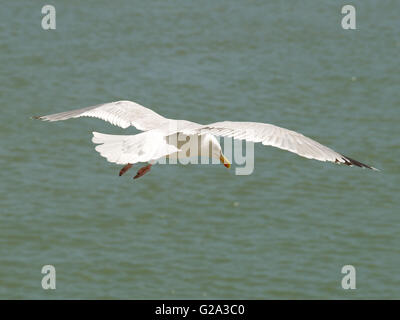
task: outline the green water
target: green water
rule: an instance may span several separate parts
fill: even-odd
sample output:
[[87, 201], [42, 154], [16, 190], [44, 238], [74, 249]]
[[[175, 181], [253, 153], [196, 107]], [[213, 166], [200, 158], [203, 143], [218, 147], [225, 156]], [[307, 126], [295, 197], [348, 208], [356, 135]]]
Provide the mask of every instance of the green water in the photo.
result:
[[[177, 298], [333, 299], [400, 298], [399, 125], [400, 89], [400, 3], [396, 1], [160, 1], [55, 1], [51, 2], [57, 13], [57, 30], [41, 29], [41, 8], [45, 3], [38, 1], [3, 1], [0, 13], [0, 103], [1, 107], [0, 186], [0, 298], [43, 298], [47, 299], [114, 298], [142, 299]], [[136, 101], [167, 117], [209, 123], [225, 119], [271, 123], [299, 131], [351, 157], [381, 169], [377, 172], [308, 160], [278, 149], [256, 145], [255, 171], [251, 176], [239, 176], [221, 166], [157, 166], [140, 180], [131, 180], [138, 167], [118, 178], [119, 166], [108, 163], [96, 153], [90, 140], [92, 131], [118, 134], [137, 133], [134, 128], [123, 130], [100, 120], [85, 118], [54, 123], [32, 121], [29, 116], [47, 114], [123, 99]], [[357, 9], [357, 30], [342, 30], [341, 6], [352, 3]], [[341, 268], [349, 263], [356, 268], [357, 290], [343, 290]], [[43, 290], [41, 269], [46, 263], [56, 267], [56, 290]]]

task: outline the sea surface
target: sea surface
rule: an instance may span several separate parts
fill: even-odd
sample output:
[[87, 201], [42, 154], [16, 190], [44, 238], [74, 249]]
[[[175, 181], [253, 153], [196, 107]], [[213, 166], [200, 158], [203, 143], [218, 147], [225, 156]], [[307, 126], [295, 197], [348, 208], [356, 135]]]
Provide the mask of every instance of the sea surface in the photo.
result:
[[[400, 1], [360, 1], [227, 1], [155, 1], [51, 0], [56, 10], [56, 30], [43, 30], [41, 26], [43, 1], [2, 1], [0, 12], [0, 299], [395, 299], [400, 299], [400, 128]], [[268, 122], [300, 132], [348, 156], [378, 168], [380, 172], [309, 160], [279, 149], [255, 145], [255, 171], [249, 176], [235, 176], [235, 165], [229, 171], [223, 165], [158, 165], [138, 181], [132, 179], [138, 165], [122, 177], [117, 176], [121, 167], [108, 162], [95, 151], [91, 139], [91, 131], [115, 134], [137, 134], [136, 128], [121, 129], [98, 119], [84, 118], [52, 123], [31, 120], [31, 116], [49, 114], [116, 100], [133, 100], [169, 118], [186, 119], [205, 124], [225, 120]], [[341, 7], [350, 3], [356, 7], [356, 30], [343, 30]], [[56, 268], [56, 290], [43, 290], [41, 269], [46, 264]], [[344, 265], [353, 265], [356, 271], [356, 290], [344, 290], [341, 285]]]

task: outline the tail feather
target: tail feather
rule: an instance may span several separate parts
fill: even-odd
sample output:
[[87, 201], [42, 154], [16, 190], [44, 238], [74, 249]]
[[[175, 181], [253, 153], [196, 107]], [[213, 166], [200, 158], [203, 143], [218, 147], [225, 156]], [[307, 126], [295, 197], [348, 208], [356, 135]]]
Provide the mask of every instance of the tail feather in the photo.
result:
[[172, 153], [179, 151], [175, 146], [167, 143], [165, 137], [157, 131], [152, 131], [152, 130], [133, 135], [112, 135], [93, 132], [92, 142], [98, 145], [94, 148], [97, 151], [110, 162], [121, 164], [125, 164], [129, 163], [133, 164], [139, 162], [147, 162], [152, 160], [156, 160]]

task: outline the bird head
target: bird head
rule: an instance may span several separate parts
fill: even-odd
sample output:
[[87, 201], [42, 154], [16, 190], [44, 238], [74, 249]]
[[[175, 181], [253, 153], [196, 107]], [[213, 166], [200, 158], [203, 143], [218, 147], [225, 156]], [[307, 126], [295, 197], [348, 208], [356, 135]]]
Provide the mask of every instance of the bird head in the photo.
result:
[[201, 136], [200, 154], [204, 155], [209, 154], [207, 155], [211, 155], [211, 158], [218, 159], [226, 168], [230, 168], [231, 164], [227, 158], [223, 155], [222, 150], [220, 144], [216, 138], [212, 135], [210, 134], [206, 134]]

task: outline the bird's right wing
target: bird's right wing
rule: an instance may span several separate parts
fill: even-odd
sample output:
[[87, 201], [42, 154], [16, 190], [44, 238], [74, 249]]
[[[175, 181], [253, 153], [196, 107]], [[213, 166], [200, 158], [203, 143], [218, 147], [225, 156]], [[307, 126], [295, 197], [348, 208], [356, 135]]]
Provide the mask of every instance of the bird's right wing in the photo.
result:
[[48, 121], [53, 121], [66, 120], [71, 118], [86, 117], [92, 117], [99, 118], [119, 127], [126, 128], [130, 126], [134, 126], [139, 130], [145, 131], [154, 129], [170, 120], [149, 109], [131, 101], [117, 101], [114, 102], [98, 105], [50, 115], [33, 117], [37, 119]]
[[292, 152], [309, 159], [315, 159], [321, 161], [328, 161], [336, 163], [343, 164], [350, 166], [355, 166], [377, 170], [377, 169], [348, 157], [337, 152], [300, 133], [270, 124], [253, 122], [244, 122], [225, 121], [206, 125], [191, 131], [197, 132], [201, 134], [207, 133], [219, 136], [233, 137], [234, 139], [245, 140], [253, 142], [260, 142], [264, 145], [268, 145]]
[[167, 142], [165, 135], [157, 129], [144, 132], [134, 135], [112, 135], [93, 132], [92, 143], [99, 144], [95, 149], [110, 162], [120, 164], [133, 164], [139, 162], [148, 162], [152, 160], [156, 160], [180, 150]]

